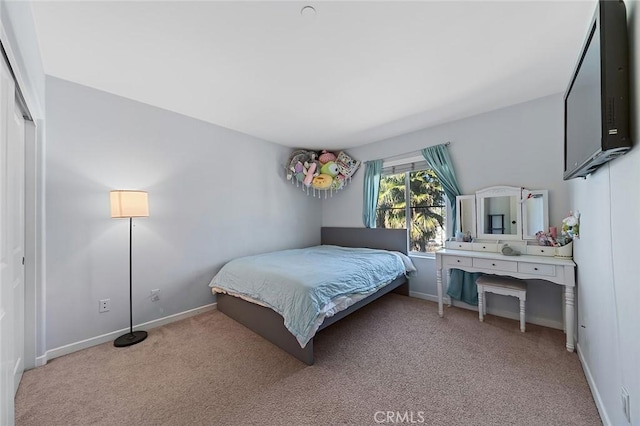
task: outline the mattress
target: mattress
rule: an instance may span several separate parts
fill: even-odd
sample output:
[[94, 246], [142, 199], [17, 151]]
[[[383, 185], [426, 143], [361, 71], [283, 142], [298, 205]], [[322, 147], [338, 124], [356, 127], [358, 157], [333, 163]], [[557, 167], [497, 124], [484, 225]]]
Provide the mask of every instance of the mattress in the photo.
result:
[[229, 294], [272, 309], [283, 317], [285, 326], [296, 338], [303, 349], [311, 339], [326, 317], [332, 316], [380, 289], [398, 277], [415, 269], [408, 257], [401, 253], [381, 250], [322, 245], [308, 248], [288, 250], [239, 258], [229, 262], [215, 275], [210, 284], [212, 291]]

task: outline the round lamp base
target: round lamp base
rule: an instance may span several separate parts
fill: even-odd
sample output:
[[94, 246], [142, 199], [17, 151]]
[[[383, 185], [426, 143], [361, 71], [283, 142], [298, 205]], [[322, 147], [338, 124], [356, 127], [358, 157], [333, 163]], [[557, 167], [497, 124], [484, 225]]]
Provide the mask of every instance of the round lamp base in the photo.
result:
[[147, 331], [135, 331], [132, 333], [127, 333], [117, 338], [114, 342], [114, 347], [124, 347], [133, 345], [141, 342], [146, 339], [147, 335]]

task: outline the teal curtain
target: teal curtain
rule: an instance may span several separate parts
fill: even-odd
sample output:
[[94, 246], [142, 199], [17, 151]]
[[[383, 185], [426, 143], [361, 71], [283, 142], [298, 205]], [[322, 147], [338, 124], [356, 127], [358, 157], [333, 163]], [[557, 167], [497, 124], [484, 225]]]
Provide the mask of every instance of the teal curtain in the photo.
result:
[[363, 216], [363, 222], [366, 228], [375, 228], [376, 224], [376, 211], [379, 191], [383, 160], [373, 160], [365, 163], [364, 186]]
[[482, 275], [482, 273], [471, 273], [456, 269], [452, 269], [451, 272], [447, 294], [451, 297], [457, 300], [460, 300], [468, 304], [478, 306], [478, 301], [477, 286], [475, 282], [478, 277]]
[[[447, 143], [434, 146], [422, 149], [422, 154], [440, 181], [444, 191], [450, 203], [452, 218], [452, 227], [450, 231], [451, 236], [455, 235], [456, 223], [456, 196], [463, 194], [458, 185], [452, 163], [448, 151]], [[460, 270], [452, 269], [447, 294], [454, 299], [460, 300], [471, 305], [478, 305], [477, 287], [475, 281], [481, 274], [477, 273], [470, 273]]]
[[452, 237], [455, 233], [456, 225], [456, 196], [463, 194], [459, 188], [451, 160], [448, 152], [448, 148], [446, 144], [441, 144], [435, 146], [429, 147], [422, 150], [422, 154], [427, 162], [438, 178], [449, 201], [451, 207], [452, 219], [452, 228], [450, 234]]

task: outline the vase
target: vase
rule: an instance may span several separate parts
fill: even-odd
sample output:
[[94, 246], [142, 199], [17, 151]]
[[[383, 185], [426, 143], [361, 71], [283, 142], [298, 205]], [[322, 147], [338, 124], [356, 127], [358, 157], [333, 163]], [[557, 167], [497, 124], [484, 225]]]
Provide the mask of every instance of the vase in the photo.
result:
[[567, 244], [563, 246], [557, 247], [555, 247], [554, 254], [554, 256], [560, 258], [571, 259], [573, 256], [573, 241], [572, 241]]

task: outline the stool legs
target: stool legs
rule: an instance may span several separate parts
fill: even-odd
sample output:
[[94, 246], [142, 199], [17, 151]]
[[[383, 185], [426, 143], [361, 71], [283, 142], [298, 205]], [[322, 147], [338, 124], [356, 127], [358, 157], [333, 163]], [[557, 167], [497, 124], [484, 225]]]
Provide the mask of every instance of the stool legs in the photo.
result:
[[[478, 293], [478, 311], [479, 319], [482, 323], [486, 314], [486, 300], [485, 285], [477, 285]], [[525, 332], [525, 313], [526, 293], [522, 292], [518, 294], [506, 294], [507, 295], [514, 296], [518, 297], [519, 301], [520, 332]], [[489, 287], [489, 291], [491, 291], [493, 287]], [[504, 294], [506, 293], [497, 293], [500, 294]]]

